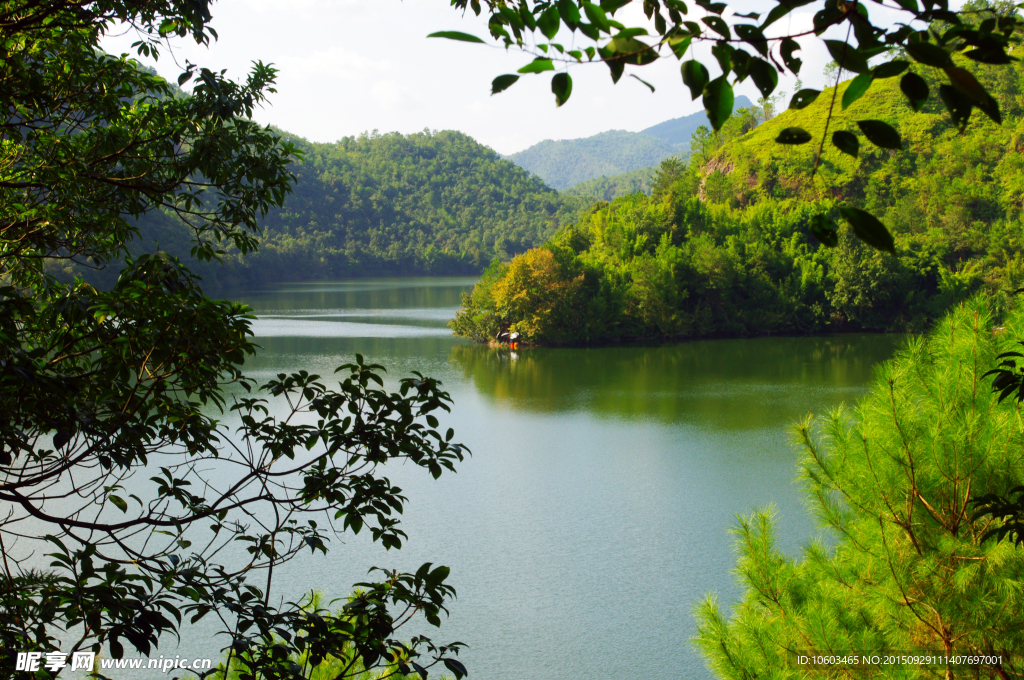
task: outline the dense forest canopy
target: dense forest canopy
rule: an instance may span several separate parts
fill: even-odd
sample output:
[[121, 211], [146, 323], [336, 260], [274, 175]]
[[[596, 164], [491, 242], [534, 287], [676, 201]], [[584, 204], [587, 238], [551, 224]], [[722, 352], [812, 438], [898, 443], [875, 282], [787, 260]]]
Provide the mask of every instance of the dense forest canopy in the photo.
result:
[[[369, 133], [331, 143], [314, 143], [277, 131], [303, 154], [289, 165], [298, 182], [282, 208], [273, 208], [260, 223], [259, 251], [245, 256], [229, 248], [222, 266], [190, 261], [190, 231], [166, 211], [146, 213], [137, 223], [141, 234], [133, 247], [139, 251], [158, 247], [190, 263], [211, 287], [252, 286], [288, 280], [338, 278], [352, 276], [479, 273], [493, 258], [507, 259], [545, 241], [561, 226], [571, 221], [588, 201], [571, 196], [561, 196], [535, 177], [460, 132], [427, 130], [410, 135]], [[91, 272], [67, 263], [53, 263], [54, 273], [79, 273], [110, 286], [118, 271]]]
[[[361, 275], [399, 271], [406, 273], [476, 273], [494, 257], [508, 258], [533, 246], [571, 219], [579, 202], [565, 199], [539, 181], [464, 134], [450, 131], [409, 134], [372, 134], [345, 138], [334, 144], [308, 144], [304, 163], [295, 166], [298, 187], [283, 209], [267, 215], [264, 257], [296, 261], [310, 255], [318, 276]], [[257, 258], [251, 264], [264, 268]]]
[[[963, 133], [937, 102], [915, 114], [895, 79], [877, 81], [867, 96], [833, 113], [832, 129], [858, 133], [854, 120], [877, 119], [895, 126], [907, 141], [900, 151], [863, 144], [857, 158], [828, 149], [812, 178], [813, 157], [802, 148], [775, 143], [782, 130], [799, 126], [820, 137], [832, 97], [831, 88], [805, 109], [788, 111], [758, 127], [747, 108], [729, 120], [720, 132], [697, 131], [689, 163], [665, 161], [654, 180], [651, 196], [632, 195], [594, 206], [578, 223], [559, 232], [547, 245], [489, 270], [453, 323], [457, 334], [486, 340], [509, 328], [541, 343], [579, 343], [772, 333], [795, 333], [846, 330], [921, 330], [948, 308], [981, 288], [1002, 296], [1024, 283], [1021, 212], [1024, 195], [1024, 69], [1016, 62], [1007, 67], [968, 66], [998, 100], [1004, 119], [1002, 126], [975, 116]], [[843, 201], [851, 201], [882, 217], [894, 234], [896, 256], [868, 247], [844, 228], [826, 248], [813, 234], [819, 214], [834, 215]], [[938, 84], [929, 69], [916, 69], [933, 88]], [[852, 82], [838, 85], [840, 99]]]
[[656, 174], [658, 166], [647, 167], [625, 173], [608, 176], [603, 176], [582, 182], [566, 189], [561, 193], [576, 196], [592, 198], [605, 201], [610, 201], [616, 198], [639, 192], [647, 194], [651, 192], [653, 180]]

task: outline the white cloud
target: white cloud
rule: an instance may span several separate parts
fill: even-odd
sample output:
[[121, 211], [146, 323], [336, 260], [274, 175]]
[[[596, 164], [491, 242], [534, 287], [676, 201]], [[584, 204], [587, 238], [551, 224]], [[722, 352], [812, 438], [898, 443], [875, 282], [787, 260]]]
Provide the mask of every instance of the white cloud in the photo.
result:
[[413, 98], [408, 95], [403, 87], [394, 81], [387, 80], [375, 83], [371, 86], [370, 93], [373, 100], [379, 105], [391, 110], [400, 109], [404, 107], [408, 107], [414, 103]]
[[[221, 38], [208, 50], [183, 42], [174, 52], [179, 65], [187, 60], [217, 69], [226, 68], [230, 77], [242, 78], [256, 59], [279, 67], [278, 92], [257, 118], [317, 141], [331, 141], [368, 130], [412, 132], [424, 129], [459, 129], [502, 153], [513, 153], [542, 140], [589, 136], [610, 129], [637, 130], [703, 109], [700, 100], [692, 101], [681, 80], [676, 59], [664, 59], [636, 72], [658, 89], [654, 94], [628, 75], [613, 87], [606, 68], [600, 64], [572, 66], [573, 96], [565, 106], [556, 109], [550, 89], [550, 75], [526, 76], [506, 92], [490, 98], [490, 81], [499, 74], [512, 73], [531, 58], [527, 55], [495, 48], [425, 37], [435, 30], [459, 30], [486, 37], [486, 19], [468, 12], [465, 18], [449, 7], [449, 0], [291, 0], [286, 9], [271, 0], [220, 0], [213, 5], [215, 27]], [[807, 87], [821, 87], [820, 74], [829, 57], [819, 40], [802, 38], [803, 79]], [[627, 23], [646, 22], [638, 3], [619, 12], [617, 18]], [[810, 29], [811, 12], [796, 12], [783, 28]], [[114, 53], [128, 50], [132, 35], [105, 39], [104, 47]], [[166, 78], [175, 79], [179, 72], [173, 59], [164, 57], [155, 65]], [[740, 0], [733, 5], [735, 12], [765, 11], [762, 0]], [[708, 44], [693, 47], [697, 58], [713, 63]], [[755, 99], [758, 92], [746, 83], [736, 91]], [[793, 78], [783, 78], [781, 88], [791, 91]]]

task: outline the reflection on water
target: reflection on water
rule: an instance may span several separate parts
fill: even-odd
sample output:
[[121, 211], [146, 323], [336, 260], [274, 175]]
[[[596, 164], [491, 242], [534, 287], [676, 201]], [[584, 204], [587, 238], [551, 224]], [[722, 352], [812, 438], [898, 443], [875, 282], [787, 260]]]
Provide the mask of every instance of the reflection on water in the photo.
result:
[[465, 277], [422, 277], [416, 278], [371, 279], [329, 282], [319, 282], [281, 285], [269, 290], [247, 293], [244, 301], [258, 311], [268, 312], [281, 311], [294, 312], [336, 310], [394, 310], [455, 308], [459, 307], [461, 293], [470, 291], [476, 279]]
[[799, 418], [810, 404], [807, 399], [816, 393], [829, 402], [845, 394], [847, 402], [857, 398], [872, 375], [873, 366], [889, 357], [901, 339], [897, 336], [848, 335], [827, 337], [750, 339], [698, 341], [658, 347], [624, 347], [573, 349], [530, 349], [513, 352], [463, 344], [452, 348], [452, 359], [480, 393], [507, 405], [540, 412], [575, 410], [630, 417], [651, 417], [673, 423], [690, 423], [735, 430], [768, 427]]
[[[900, 339], [883, 335], [702, 341], [656, 347], [496, 350], [451, 337], [445, 326], [472, 278], [343, 281], [285, 286], [245, 296], [259, 318], [252, 326], [262, 350], [245, 365], [246, 372], [256, 378], [303, 369], [328, 377], [357, 353], [388, 368], [388, 387], [414, 370], [441, 379], [454, 400], [453, 412], [442, 420], [474, 453], [455, 473], [434, 480], [405, 465], [387, 471], [409, 499], [402, 523], [410, 538], [400, 552], [384, 552], [364, 534], [335, 541], [327, 558], [305, 554], [274, 574], [283, 598], [297, 598], [314, 587], [340, 598], [374, 566], [415, 570], [424, 560], [449, 565], [459, 596], [441, 630], [421, 630], [442, 641], [461, 640], [471, 645], [464, 660], [478, 680], [567, 680], [579, 677], [643, 678], [647, 680], [705, 679], [710, 675], [689, 641], [694, 636], [693, 605], [712, 590], [728, 603], [738, 595], [731, 573], [735, 560], [728, 531], [737, 515], [772, 503], [779, 513], [779, 546], [792, 554], [815, 531], [794, 481], [794, 459], [787, 428], [800, 416], [854, 401], [872, 376], [872, 365], [888, 357]], [[199, 624], [180, 649], [194, 656], [215, 655], [220, 645]]]
[[[296, 329], [296, 320], [302, 319], [301, 337], [321, 337], [380, 338], [450, 336], [450, 331], [444, 328], [438, 328], [432, 323], [388, 324], [384, 318], [379, 322], [371, 317], [359, 317], [359, 320], [339, 320], [339, 317], [322, 317], [318, 318], [300, 317], [281, 317], [267, 316], [256, 320], [252, 325], [253, 332], [259, 337], [295, 337]], [[421, 319], [413, 321], [426, 321]]]

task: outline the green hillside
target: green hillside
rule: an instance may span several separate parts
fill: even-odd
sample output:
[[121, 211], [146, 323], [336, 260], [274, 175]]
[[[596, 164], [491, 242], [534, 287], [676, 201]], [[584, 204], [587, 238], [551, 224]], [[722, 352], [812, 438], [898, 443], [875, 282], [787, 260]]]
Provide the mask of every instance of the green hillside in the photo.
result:
[[[544, 242], [562, 225], [573, 220], [587, 200], [562, 196], [525, 171], [460, 132], [423, 132], [410, 135], [373, 133], [327, 145], [292, 139], [305, 151], [304, 160], [291, 166], [298, 180], [294, 193], [287, 197], [284, 209], [273, 209], [262, 222], [263, 234], [259, 251], [243, 257], [229, 249], [223, 267], [190, 261], [191, 242], [184, 226], [165, 213], [149, 213], [139, 223], [141, 238], [136, 242], [135, 251], [159, 247], [187, 261], [212, 286], [251, 286], [280, 281], [379, 275], [472, 274], [480, 272], [494, 257], [506, 259]], [[79, 272], [102, 285], [112, 283], [117, 272]]]
[[[1005, 183], [1019, 172], [1014, 144], [1019, 135], [1024, 102], [1020, 67], [1009, 69], [971, 69], [996, 92], [1005, 121], [999, 126], [977, 111], [967, 131], [962, 136], [934, 97], [922, 113], [911, 112], [898, 86], [898, 79], [876, 81], [867, 95], [842, 112], [839, 102], [850, 81], [839, 84], [830, 132], [848, 129], [860, 138], [860, 153], [856, 159], [827, 144], [816, 176], [811, 180], [814, 153], [823, 133], [833, 90], [827, 90], [805, 110], [787, 111], [718, 151], [709, 167], [717, 176], [727, 169], [728, 182], [709, 177], [706, 183], [726, 192], [718, 200], [744, 206], [770, 198], [800, 197], [810, 200], [828, 198], [851, 201], [883, 217], [894, 231], [914, 233], [923, 226], [909, 223], [913, 216], [935, 220], [945, 213], [967, 210], [978, 221], [1017, 216], [1011, 204], [1019, 200], [1019, 190]], [[866, 141], [854, 121], [874, 118], [896, 126], [904, 141], [903, 151], [882, 150]], [[802, 127], [814, 136], [814, 143], [796, 147], [777, 144], [775, 139], [785, 127]], [[997, 193], [1010, 202], [995, 210], [983, 208]], [[940, 83], [927, 70], [921, 72], [935, 93]], [[969, 226], [965, 224], [947, 225], [959, 229]]]
[[305, 162], [295, 168], [299, 180], [294, 194], [287, 199], [284, 210], [272, 212], [266, 220], [267, 236], [260, 258], [301, 257], [305, 250], [331, 263], [325, 275], [333, 276], [404, 272], [433, 273], [476, 272], [495, 257], [507, 258], [541, 242], [574, 216], [578, 201], [567, 201], [541, 182], [465, 134], [451, 131], [425, 132], [405, 136], [395, 133], [343, 139], [336, 144], [308, 144]]
[[[801, 111], [789, 111], [762, 125], [734, 117], [719, 134], [695, 142], [690, 164], [665, 162], [653, 182], [651, 196], [634, 195], [599, 204], [545, 245], [488, 272], [453, 323], [458, 334], [483, 340], [511, 328], [540, 343], [588, 343], [731, 335], [922, 329], [949, 307], [981, 289], [1001, 299], [1024, 283], [1022, 207], [1024, 203], [1024, 68], [1016, 61], [1012, 67], [969, 67], [999, 100], [1005, 122], [999, 127], [977, 112], [963, 135], [937, 106], [915, 114], [899, 92], [898, 79], [879, 81], [844, 113], [837, 102], [830, 128], [854, 131], [861, 139], [859, 157], [847, 157], [828, 144], [814, 179], [811, 170], [833, 92], [827, 89], [813, 105]], [[895, 236], [897, 257], [870, 249], [843, 229], [836, 248], [826, 248], [809, 233], [812, 217], [823, 212], [836, 217], [839, 202], [848, 202], [881, 217]], [[905, 139], [902, 151], [882, 150], [868, 143], [857, 130], [854, 120], [880, 119], [894, 125]], [[774, 141], [782, 128], [801, 126], [816, 136], [813, 144], [786, 147]], [[936, 93], [939, 81], [922, 72]]]

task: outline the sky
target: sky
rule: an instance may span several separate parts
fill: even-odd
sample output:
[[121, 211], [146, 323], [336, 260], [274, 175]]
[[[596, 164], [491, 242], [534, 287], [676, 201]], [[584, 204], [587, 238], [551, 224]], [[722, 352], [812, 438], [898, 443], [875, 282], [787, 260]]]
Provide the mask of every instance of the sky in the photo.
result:
[[[332, 142], [369, 131], [410, 133], [425, 130], [460, 130], [503, 155], [518, 152], [543, 140], [586, 137], [612, 129], [635, 131], [704, 109], [699, 99], [693, 102], [680, 77], [679, 62], [672, 57], [633, 71], [655, 86], [655, 92], [627, 75], [614, 86], [605, 66], [598, 64], [570, 66], [574, 93], [565, 105], [557, 109], [550, 88], [551, 73], [523, 77], [511, 89], [491, 97], [490, 84], [495, 75], [513, 73], [533, 56], [501, 48], [425, 37], [441, 29], [468, 32], [489, 40], [484, 18], [454, 11], [446, 0], [217, 0], [212, 4], [213, 22], [220, 38], [207, 49], [189, 41], [174, 41], [157, 62], [141, 59], [174, 83], [187, 60], [241, 80], [256, 60], [278, 67], [277, 92], [255, 117], [262, 123], [273, 125], [316, 142]], [[819, 39], [802, 40], [803, 87], [822, 87], [822, 71], [830, 59]], [[102, 47], [110, 53], [133, 52], [131, 45], [138, 37], [120, 28], [103, 39]], [[785, 32], [810, 29], [813, 9], [780, 21], [773, 29]], [[743, 0], [731, 4], [735, 12], [765, 12], [776, 5], [773, 1]], [[628, 26], [647, 22], [638, 7], [627, 6], [615, 16]], [[755, 101], [760, 94], [748, 80], [735, 90]], [[791, 95], [794, 78], [781, 77], [779, 90]], [[696, 51], [705, 63], [713, 61], [706, 46]], [[556, 38], [569, 44], [572, 36], [562, 33]]]

